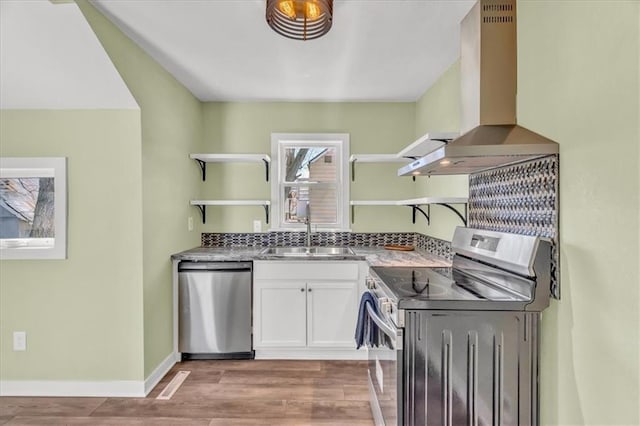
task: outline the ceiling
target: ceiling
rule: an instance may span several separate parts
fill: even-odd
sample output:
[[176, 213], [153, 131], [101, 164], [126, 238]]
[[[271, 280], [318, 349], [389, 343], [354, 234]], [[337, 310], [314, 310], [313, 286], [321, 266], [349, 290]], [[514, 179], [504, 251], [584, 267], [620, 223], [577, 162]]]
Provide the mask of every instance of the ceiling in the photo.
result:
[[0, 0], [0, 109], [91, 109], [95, 108], [120, 109], [138, 109], [138, 105], [102, 47], [97, 37], [75, 4], [54, 4], [48, 1]]
[[329, 33], [320, 39], [309, 41], [290, 40], [279, 35], [269, 28], [265, 20], [265, 0], [91, 0], [92, 4], [173, 75], [201, 101], [416, 101], [459, 56], [459, 23], [476, 1], [463, 0], [335, 0], [333, 26]]

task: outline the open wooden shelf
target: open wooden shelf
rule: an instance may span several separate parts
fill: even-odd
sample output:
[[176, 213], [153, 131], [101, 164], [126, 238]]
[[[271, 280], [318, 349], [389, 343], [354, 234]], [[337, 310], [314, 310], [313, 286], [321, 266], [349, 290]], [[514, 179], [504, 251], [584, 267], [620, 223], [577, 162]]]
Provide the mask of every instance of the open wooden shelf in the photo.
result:
[[226, 163], [264, 163], [266, 172], [266, 181], [269, 181], [269, 167], [271, 160], [270, 156], [265, 154], [242, 154], [234, 153], [232, 154], [190, 154], [190, 158], [198, 162], [201, 168], [203, 181], [206, 180], [206, 164], [215, 162]]
[[265, 210], [266, 222], [268, 225], [269, 221], [269, 209], [271, 202], [268, 200], [230, 200], [226, 199], [224, 200], [192, 200], [190, 203], [191, 205], [196, 206], [200, 209], [202, 216], [202, 222], [206, 224], [206, 206], [245, 206], [254, 205], [263, 206]]
[[[355, 217], [355, 206], [407, 206], [412, 208], [412, 222], [416, 223], [416, 212], [419, 212], [425, 216], [428, 225], [430, 222], [430, 205], [438, 205], [447, 208], [454, 212], [461, 220], [466, 227], [467, 223], [467, 209], [468, 197], [424, 197], [420, 198], [401, 200], [354, 200], [350, 201], [351, 209], [351, 222], [354, 223]], [[451, 205], [451, 204], [464, 204], [463, 213]], [[422, 208], [423, 204], [427, 206], [426, 213]]]

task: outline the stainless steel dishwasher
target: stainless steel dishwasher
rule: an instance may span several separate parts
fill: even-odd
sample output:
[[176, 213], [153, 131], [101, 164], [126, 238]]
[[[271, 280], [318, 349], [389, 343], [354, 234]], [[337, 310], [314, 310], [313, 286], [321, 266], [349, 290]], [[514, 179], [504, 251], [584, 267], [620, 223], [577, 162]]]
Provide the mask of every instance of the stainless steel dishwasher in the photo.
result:
[[245, 359], [255, 357], [252, 348], [252, 266], [251, 262], [194, 262], [184, 261], [179, 264], [179, 349], [183, 359], [213, 359], [238, 358]]

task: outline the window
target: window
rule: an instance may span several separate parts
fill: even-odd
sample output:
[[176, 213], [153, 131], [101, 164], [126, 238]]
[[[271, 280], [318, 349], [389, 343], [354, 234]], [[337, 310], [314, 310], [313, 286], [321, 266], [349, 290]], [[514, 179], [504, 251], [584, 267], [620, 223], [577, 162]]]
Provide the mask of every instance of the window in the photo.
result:
[[349, 151], [349, 134], [272, 134], [272, 169], [274, 173], [271, 198], [274, 229], [304, 229], [309, 210], [313, 229], [334, 230], [348, 230], [348, 207], [349, 193], [347, 160]]
[[66, 259], [66, 158], [0, 158], [0, 259]]

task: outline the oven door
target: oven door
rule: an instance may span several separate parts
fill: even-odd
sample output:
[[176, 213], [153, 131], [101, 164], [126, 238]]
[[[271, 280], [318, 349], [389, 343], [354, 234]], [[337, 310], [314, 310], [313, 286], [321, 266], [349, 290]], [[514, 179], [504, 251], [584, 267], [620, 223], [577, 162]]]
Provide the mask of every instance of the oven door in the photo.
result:
[[368, 304], [368, 313], [371, 319], [375, 322], [379, 329], [380, 342], [378, 346], [367, 345], [368, 351], [368, 369], [370, 402], [373, 415], [376, 425], [403, 425], [403, 330], [395, 326], [392, 321], [386, 320], [375, 314]]

